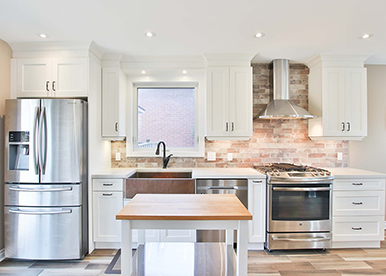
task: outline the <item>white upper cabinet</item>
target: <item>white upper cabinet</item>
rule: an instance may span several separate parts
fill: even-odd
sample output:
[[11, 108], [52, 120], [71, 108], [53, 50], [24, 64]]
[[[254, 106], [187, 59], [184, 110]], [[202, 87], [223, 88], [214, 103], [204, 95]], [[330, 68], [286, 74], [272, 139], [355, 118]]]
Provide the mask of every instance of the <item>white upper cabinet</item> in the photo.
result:
[[252, 135], [253, 124], [252, 103], [252, 67], [207, 67], [207, 124], [206, 135], [209, 140], [224, 139], [249, 139]]
[[309, 82], [309, 111], [318, 118], [309, 120], [309, 137], [314, 140], [360, 140], [367, 136], [367, 91], [366, 70], [363, 66], [363, 60], [359, 61], [355, 60], [351, 61], [346, 60], [342, 61], [331, 60], [323, 61], [323, 57], [318, 57], [316, 61], [311, 61], [309, 65], [310, 69]]
[[13, 77], [14, 85], [15, 89], [14, 94], [17, 97], [25, 98], [26, 97], [87, 97], [88, 93], [88, 58], [35, 58], [31, 59], [14, 59], [12, 62], [14, 67], [16, 67], [16, 73]]
[[102, 137], [108, 139], [122, 139], [126, 136], [125, 125], [125, 120], [126, 116], [125, 112], [126, 90], [126, 76], [123, 72], [119, 67], [106, 67], [102, 69]]

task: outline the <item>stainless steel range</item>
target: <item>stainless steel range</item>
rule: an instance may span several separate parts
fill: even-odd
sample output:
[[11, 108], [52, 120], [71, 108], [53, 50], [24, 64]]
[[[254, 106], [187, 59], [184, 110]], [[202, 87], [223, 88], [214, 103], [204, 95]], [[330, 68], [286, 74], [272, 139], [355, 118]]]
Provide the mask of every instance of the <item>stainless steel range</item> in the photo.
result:
[[334, 178], [330, 172], [326, 170], [309, 166], [297, 165], [286, 163], [274, 163], [270, 164], [263, 164], [254, 166], [255, 169], [267, 175], [267, 234], [265, 246], [268, 250], [291, 249], [305, 249], [328, 248], [331, 244], [331, 212], [332, 184]]

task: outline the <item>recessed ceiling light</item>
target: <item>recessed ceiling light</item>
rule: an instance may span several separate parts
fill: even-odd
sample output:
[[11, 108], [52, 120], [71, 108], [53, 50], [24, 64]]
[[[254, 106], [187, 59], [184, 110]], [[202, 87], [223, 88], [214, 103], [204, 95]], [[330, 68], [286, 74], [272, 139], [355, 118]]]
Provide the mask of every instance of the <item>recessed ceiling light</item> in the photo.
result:
[[187, 71], [185, 70], [182, 71], [183, 74], [187, 74]]
[[157, 35], [153, 32], [147, 32], [144, 34], [148, 37], [154, 37]]
[[146, 71], [142, 70], [144, 71], [141, 71], [142, 74], [146, 74]]
[[265, 34], [261, 32], [259, 32], [255, 34], [254, 37], [256, 38], [260, 38], [264, 36]]
[[364, 34], [360, 37], [363, 39], [367, 39], [373, 36], [374, 35], [370, 34], [366, 33], [367, 34]]
[[46, 38], [49, 36], [46, 34], [42, 33], [37, 35], [40, 35], [38, 36], [42, 38]]

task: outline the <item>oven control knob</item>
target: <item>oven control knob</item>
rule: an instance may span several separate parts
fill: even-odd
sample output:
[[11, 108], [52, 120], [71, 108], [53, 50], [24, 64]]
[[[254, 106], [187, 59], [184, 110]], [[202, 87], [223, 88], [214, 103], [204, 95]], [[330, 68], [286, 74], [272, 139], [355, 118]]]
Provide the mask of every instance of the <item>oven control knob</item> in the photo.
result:
[[270, 175], [273, 176], [274, 176], [274, 172], [270, 172]]
[[301, 222], [300, 221], [299, 226], [302, 226], [304, 224]]
[[325, 173], [328, 175], [331, 175], [331, 172], [329, 171]]
[[276, 172], [276, 176], [280, 176], [280, 172]]
[[325, 174], [323, 171], [319, 173], [321, 176], [324, 176]]

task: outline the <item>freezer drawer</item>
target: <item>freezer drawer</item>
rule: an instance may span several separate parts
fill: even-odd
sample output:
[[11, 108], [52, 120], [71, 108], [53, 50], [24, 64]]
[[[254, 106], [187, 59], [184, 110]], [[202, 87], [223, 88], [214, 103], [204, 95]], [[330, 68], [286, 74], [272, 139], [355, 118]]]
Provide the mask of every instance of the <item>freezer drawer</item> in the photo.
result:
[[5, 205], [18, 206], [34, 206], [38, 207], [61, 206], [77, 206], [82, 205], [82, 193], [81, 184], [62, 184], [50, 185], [28, 184], [5, 184]]
[[5, 255], [7, 258], [30, 259], [38, 260], [47, 259], [78, 259], [83, 257], [86, 252], [82, 245], [81, 216], [82, 206], [78, 207], [46, 208], [5, 207]]

